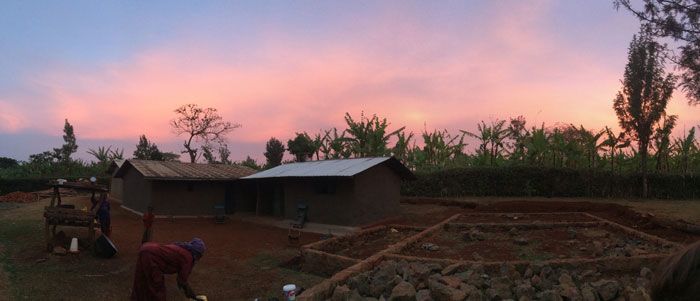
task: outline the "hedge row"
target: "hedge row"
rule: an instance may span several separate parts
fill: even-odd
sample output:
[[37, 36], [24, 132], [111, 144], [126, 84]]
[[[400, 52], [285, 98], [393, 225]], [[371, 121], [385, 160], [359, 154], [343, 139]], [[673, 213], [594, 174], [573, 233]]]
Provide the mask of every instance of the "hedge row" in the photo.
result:
[[[618, 175], [608, 172], [579, 170], [556, 168], [524, 167], [476, 167], [452, 169], [423, 173], [416, 173], [417, 181], [407, 181], [402, 184], [402, 194], [408, 196], [445, 197], [478, 196], [534, 196], [557, 197], [597, 197], [632, 198], [641, 196], [642, 184], [641, 175], [637, 174]], [[650, 174], [648, 178], [649, 197], [667, 199], [694, 199], [700, 197], [700, 178], [696, 175], [672, 175]]]
[[[12, 179], [0, 178], [0, 196], [11, 192], [18, 191], [30, 192], [48, 189], [50, 188], [49, 182], [56, 179], [54, 178], [22, 178]], [[97, 183], [104, 184], [108, 184], [110, 179], [105, 177], [101, 177], [97, 179]]]

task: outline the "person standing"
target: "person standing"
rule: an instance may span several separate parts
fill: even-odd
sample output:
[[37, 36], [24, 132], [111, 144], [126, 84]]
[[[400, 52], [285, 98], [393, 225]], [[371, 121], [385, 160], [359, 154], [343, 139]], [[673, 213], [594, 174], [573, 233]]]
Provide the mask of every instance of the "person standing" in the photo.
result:
[[110, 237], [111, 235], [111, 208], [109, 200], [107, 194], [103, 193], [100, 197], [101, 199], [98, 206], [99, 206], [96, 214], [97, 218], [100, 223], [100, 227], [101, 231], [105, 236]]
[[197, 299], [196, 295], [188, 283], [188, 279], [194, 266], [203, 255], [206, 249], [204, 242], [198, 238], [194, 238], [188, 242], [178, 242], [170, 244], [145, 243], [140, 247], [135, 273], [131, 297], [131, 301], [160, 300], [166, 300], [166, 292], [164, 274], [178, 274], [177, 281], [179, 289], [184, 292], [185, 296], [192, 299]]
[[155, 217], [153, 213], [154, 209], [153, 206], [148, 206], [147, 212], [143, 215], [143, 219], [144, 231], [142, 237], [142, 244], [143, 244], [150, 241], [152, 237], [152, 227]]

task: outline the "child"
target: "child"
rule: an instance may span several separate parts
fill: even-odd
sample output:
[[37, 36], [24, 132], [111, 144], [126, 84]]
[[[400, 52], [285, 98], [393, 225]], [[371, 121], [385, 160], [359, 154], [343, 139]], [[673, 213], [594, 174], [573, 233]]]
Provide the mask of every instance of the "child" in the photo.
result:
[[150, 241], [152, 236], [152, 225], [155, 217], [153, 213], [154, 208], [152, 206], [148, 206], [148, 210], [143, 216], [143, 218], [144, 230], [142, 238], [142, 244]]
[[105, 236], [110, 237], [111, 235], [111, 208], [107, 193], [100, 194], [100, 200], [98, 209], [96, 214], [100, 224], [101, 231]]

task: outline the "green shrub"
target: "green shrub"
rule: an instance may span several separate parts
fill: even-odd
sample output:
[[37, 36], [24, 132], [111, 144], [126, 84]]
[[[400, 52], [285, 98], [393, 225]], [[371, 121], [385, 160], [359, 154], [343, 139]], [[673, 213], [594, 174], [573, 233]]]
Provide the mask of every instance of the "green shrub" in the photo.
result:
[[[416, 174], [417, 180], [402, 183], [402, 194], [408, 196], [445, 197], [478, 196], [533, 196], [556, 197], [611, 197], [620, 198], [639, 197], [641, 193], [641, 176], [637, 174], [631, 174], [619, 175], [608, 172], [554, 168], [518, 166], [510, 167], [478, 167], [449, 169], [430, 172], [420, 172]], [[672, 175], [650, 174], [648, 178], [649, 188], [649, 196], [653, 198], [674, 199], [687, 199], [700, 197], [700, 178], [693, 175]]]

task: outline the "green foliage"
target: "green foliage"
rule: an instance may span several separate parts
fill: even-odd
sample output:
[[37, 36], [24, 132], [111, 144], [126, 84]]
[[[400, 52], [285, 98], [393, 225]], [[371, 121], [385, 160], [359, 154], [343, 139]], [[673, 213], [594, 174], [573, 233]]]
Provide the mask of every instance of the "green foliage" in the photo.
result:
[[664, 70], [664, 62], [660, 45], [654, 41], [648, 30], [642, 30], [638, 36], [634, 36], [629, 48], [628, 62], [624, 73], [622, 90], [617, 93], [613, 106], [619, 121], [620, 126], [631, 139], [636, 141], [640, 157], [639, 171], [643, 174], [643, 191], [647, 190], [647, 182], [646, 178], [648, 150], [651, 138], [661, 119], [665, 114], [666, 108], [675, 87], [675, 77], [671, 74], [666, 74]]
[[14, 168], [19, 166], [19, 162], [16, 160], [11, 158], [5, 157], [0, 157], [0, 169], [5, 169]]
[[265, 168], [270, 168], [278, 166], [282, 164], [282, 160], [284, 155], [285, 148], [281, 141], [273, 137], [271, 137], [266, 144], [266, 151], [264, 154], [266, 161]]
[[644, 0], [640, 1], [622, 0], [613, 0], [617, 8], [622, 7], [632, 12], [642, 23], [650, 35], [659, 38], [671, 38], [678, 49], [674, 51], [670, 49], [663, 49], [667, 52], [663, 55], [670, 57], [672, 62], [676, 65], [681, 72], [681, 80], [680, 84], [686, 94], [690, 104], [700, 104], [700, 61], [698, 57], [700, 50], [700, 8], [697, 0]]
[[71, 155], [77, 151], [78, 147], [75, 136], [73, 127], [66, 118], [63, 131], [64, 132], [63, 137], [64, 143], [61, 148], [54, 148], [54, 155], [59, 161], [63, 163], [67, 163], [71, 161]]
[[312, 158], [313, 154], [316, 152], [316, 148], [317, 144], [314, 142], [306, 132], [301, 133], [296, 133], [296, 137], [292, 140], [288, 140], [287, 144], [287, 148], [290, 153], [295, 156], [296, 162], [304, 162]]
[[[412, 196], [452, 197], [473, 196], [532, 196], [555, 197], [638, 197], [642, 195], [640, 183], [642, 179], [641, 174], [631, 174], [621, 175], [608, 172], [528, 166], [511, 166], [509, 167], [478, 167], [446, 169], [432, 172], [417, 172], [417, 181], [407, 181], [402, 184], [402, 194]], [[659, 198], [687, 199], [700, 197], [700, 176], [649, 174], [650, 185], [649, 196]]]
[[239, 163], [239, 165], [249, 167], [255, 170], [261, 170], [262, 168], [256, 161], [249, 156], [247, 156], [247, 158]]
[[389, 139], [393, 136], [397, 135], [403, 131], [405, 127], [402, 127], [392, 132], [387, 133], [387, 129], [389, 124], [385, 118], [380, 119], [376, 114], [369, 118], [365, 117], [362, 112], [359, 121], [355, 121], [349, 113], [346, 113], [345, 118], [348, 128], [345, 132], [349, 135], [345, 139], [348, 144], [348, 148], [351, 154], [356, 157], [386, 156], [389, 152], [387, 146]]

